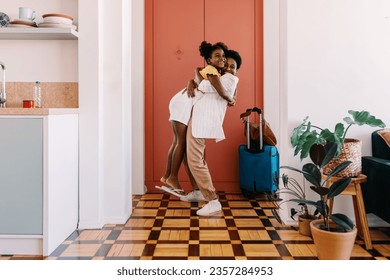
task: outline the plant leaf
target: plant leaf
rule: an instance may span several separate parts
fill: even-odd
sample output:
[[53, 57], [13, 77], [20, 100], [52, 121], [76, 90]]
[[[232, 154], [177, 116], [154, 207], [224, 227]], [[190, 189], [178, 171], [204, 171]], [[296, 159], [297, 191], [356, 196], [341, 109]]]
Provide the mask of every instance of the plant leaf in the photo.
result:
[[325, 217], [329, 211], [329, 206], [321, 200], [320, 200], [318, 201], [317, 201], [315, 206], [317, 211], [315, 212], [318, 212], [323, 216]]
[[288, 188], [288, 186], [289, 178], [287, 174], [283, 174], [282, 177], [283, 186], [286, 188]]
[[321, 174], [320, 170], [315, 164], [311, 163], [306, 163], [302, 168], [303, 174], [306, 180], [318, 187], [322, 186], [321, 185]]
[[337, 140], [342, 138], [344, 133], [345, 127], [344, 128], [344, 124], [341, 123], [337, 123], [335, 127], [335, 131], [334, 132], [336, 136], [335, 138], [336, 142], [338, 142]]
[[348, 117], [344, 118], [344, 122], [345, 121], [349, 124], [356, 124], [360, 126], [365, 124], [374, 127], [380, 127], [384, 128], [386, 126], [383, 122], [383, 121], [370, 114], [369, 112], [365, 111], [357, 111], [349, 110], [348, 113], [352, 115], [353, 119], [353, 121], [349, 118]]
[[292, 196], [294, 196], [298, 198], [301, 198], [301, 195], [296, 192], [289, 189], [281, 189], [276, 193], [281, 194], [288, 194]]
[[337, 214], [333, 214], [330, 216], [331, 220], [339, 226], [345, 229], [349, 230], [353, 230], [354, 226], [354, 224], [350, 218], [345, 215], [340, 213], [335, 213]]
[[331, 178], [332, 177], [336, 175], [340, 172], [342, 171], [346, 168], [351, 164], [351, 161], [345, 161], [341, 163], [332, 170], [328, 175], [325, 181], [325, 182]]
[[[304, 199], [291, 199], [288, 201], [294, 202], [298, 204], [302, 204], [314, 206], [314, 207], [318, 208], [319, 206], [318, 202], [313, 201]], [[321, 205], [320, 208], [322, 208]]]
[[331, 161], [337, 152], [338, 146], [335, 142], [327, 142], [325, 146], [324, 145], [325, 152], [325, 156], [321, 164], [320, 163], [320, 168], [324, 167], [325, 165]]
[[351, 111], [347, 111], [352, 115], [354, 120], [353, 123], [354, 124], [356, 124], [360, 126], [364, 124], [370, 115], [367, 111], [357, 111], [349, 110]]
[[318, 186], [320, 187], [311, 186], [310, 188], [315, 192], [321, 196], [323, 196], [329, 194], [330, 190], [329, 188]]
[[320, 133], [320, 138], [321, 136], [323, 140], [329, 142], [334, 142], [334, 135], [330, 130], [326, 128], [327, 129], [323, 129]]
[[304, 174], [302, 175], [308, 174], [308, 173], [299, 169], [289, 166], [280, 166], [281, 169], [287, 169], [292, 170], [299, 173]]
[[348, 124], [354, 124], [354, 121], [349, 117], [345, 117], [343, 120]]
[[310, 149], [310, 157], [312, 161], [313, 161], [315, 165], [320, 166], [321, 164], [321, 163], [325, 157], [326, 153], [325, 148], [322, 144], [313, 144], [311, 148]]
[[317, 134], [314, 130], [311, 134], [307, 135], [305, 142], [302, 145], [301, 150], [301, 154], [300, 156], [301, 160], [307, 157], [309, 154], [311, 147], [316, 143], [317, 139]]
[[338, 195], [345, 190], [345, 189], [350, 183], [352, 179], [350, 178], [343, 178], [333, 183], [329, 188], [329, 192], [327, 196], [327, 199], [330, 199]]
[[295, 128], [293, 130], [292, 134], [290, 138], [291, 145], [294, 147], [298, 146], [300, 141], [299, 140], [304, 131], [305, 131], [307, 123], [306, 125], [306, 123], [309, 117], [307, 116], [306, 116], [302, 123]]

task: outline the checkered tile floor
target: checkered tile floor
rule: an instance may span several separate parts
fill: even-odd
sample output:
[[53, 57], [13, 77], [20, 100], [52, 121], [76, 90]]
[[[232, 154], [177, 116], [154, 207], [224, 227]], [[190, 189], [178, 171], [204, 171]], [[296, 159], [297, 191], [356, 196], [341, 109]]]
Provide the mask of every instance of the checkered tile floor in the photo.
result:
[[[224, 212], [208, 217], [200, 217], [196, 215], [196, 210], [204, 203], [193, 203], [183, 202], [168, 194], [156, 193], [133, 197], [134, 212], [125, 225], [107, 225], [101, 230], [77, 230], [47, 258], [26, 256], [0, 256], [0, 259], [110, 259], [161, 260], [166, 259], [201, 260], [212, 259], [251, 260], [255, 259], [280, 260], [304, 260], [317, 259], [315, 249], [311, 238], [299, 234], [295, 228], [278, 223], [272, 213], [274, 205], [264, 197], [259, 197], [248, 200], [240, 194], [233, 194], [220, 192], [219, 196]], [[353, 250], [352, 259], [376, 260], [385, 259], [390, 259], [390, 228], [370, 228], [370, 232], [373, 243], [373, 250], [366, 251], [363, 242], [358, 236]]]

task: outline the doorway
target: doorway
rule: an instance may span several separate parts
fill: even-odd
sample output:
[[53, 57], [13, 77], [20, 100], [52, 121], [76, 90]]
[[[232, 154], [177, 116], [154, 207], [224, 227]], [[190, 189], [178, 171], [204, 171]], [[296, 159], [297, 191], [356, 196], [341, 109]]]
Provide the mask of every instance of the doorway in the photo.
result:
[[[236, 106], [227, 110], [224, 123], [224, 129], [227, 140], [217, 143], [210, 141], [207, 145], [207, 160], [213, 179], [215, 187], [227, 191], [239, 191], [238, 145], [245, 143], [242, 123], [239, 117], [240, 113], [253, 106], [263, 107], [263, 1], [249, 0], [236, 1], [232, 0], [145, 0], [145, 184], [148, 190], [154, 190], [154, 186], [159, 184], [159, 180], [164, 173], [167, 153], [172, 140], [171, 124], [167, 121], [169, 116], [168, 104], [171, 97], [186, 86], [188, 80], [192, 79], [195, 67], [204, 65], [203, 60], [199, 54], [198, 47], [203, 40], [213, 43], [221, 41], [241, 54], [243, 61], [242, 66], [238, 73], [240, 79], [238, 87], [238, 101]], [[189, 190], [189, 183], [183, 167], [178, 176], [185, 189]]]

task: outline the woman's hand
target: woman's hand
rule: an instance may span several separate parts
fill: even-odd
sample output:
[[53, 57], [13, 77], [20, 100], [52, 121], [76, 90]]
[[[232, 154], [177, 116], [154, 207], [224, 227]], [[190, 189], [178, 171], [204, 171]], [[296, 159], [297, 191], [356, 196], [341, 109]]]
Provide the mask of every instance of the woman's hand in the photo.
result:
[[228, 106], [231, 107], [235, 106], [236, 102], [236, 97], [234, 96], [232, 101], [230, 102], [228, 102]]
[[235, 93], [234, 93], [232, 102], [228, 102], [228, 106], [231, 107], [235, 106], [237, 99], [237, 87], [235, 90]]
[[187, 95], [190, 97], [194, 97], [195, 95], [195, 88], [196, 90], [198, 86], [197, 84], [194, 80], [190, 80], [187, 85], [187, 87], [185, 91], [184, 89], [183, 94], [186, 90], [187, 92]]

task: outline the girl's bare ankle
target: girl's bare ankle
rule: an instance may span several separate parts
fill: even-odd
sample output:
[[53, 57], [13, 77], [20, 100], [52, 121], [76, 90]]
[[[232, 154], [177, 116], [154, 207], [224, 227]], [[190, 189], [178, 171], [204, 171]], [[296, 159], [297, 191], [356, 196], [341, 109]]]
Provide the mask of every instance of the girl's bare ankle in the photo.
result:
[[169, 177], [166, 180], [166, 184], [170, 187], [177, 190], [183, 190], [177, 179], [173, 179]]
[[166, 184], [167, 178], [165, 177], [161, 177], [160, 180], [161, 183]]

